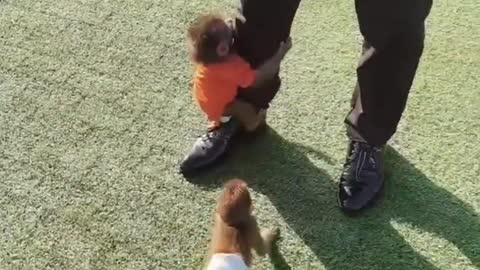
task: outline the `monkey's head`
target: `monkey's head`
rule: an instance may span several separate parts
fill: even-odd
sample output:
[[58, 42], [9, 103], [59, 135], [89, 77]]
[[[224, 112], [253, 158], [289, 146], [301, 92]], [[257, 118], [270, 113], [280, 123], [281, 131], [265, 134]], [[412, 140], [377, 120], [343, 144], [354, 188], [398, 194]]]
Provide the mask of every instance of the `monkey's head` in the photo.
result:
[[217, 212], [225, 223], [235, 227], [240, 227], [244, 225], [250, 221], [251, 215], [253, 209], [252, 205], [252, 201], [248, 189], [247, 184], [243, 180], [237, 179], [232, 179], [225, 184], [223, 192], [220, 197], [217, 204]]
[[202, 64], [209, 64], [221, 62], [227, 58], [230, 54], [232, 49], [234, 38], [234, 31], [233, 20], [217, 15], [207, 14], [209, 15], [203, 15], [197, 18], [189, 28], [187, 36], [188, 39], [188, 43], [191, 55], [194, 62]]

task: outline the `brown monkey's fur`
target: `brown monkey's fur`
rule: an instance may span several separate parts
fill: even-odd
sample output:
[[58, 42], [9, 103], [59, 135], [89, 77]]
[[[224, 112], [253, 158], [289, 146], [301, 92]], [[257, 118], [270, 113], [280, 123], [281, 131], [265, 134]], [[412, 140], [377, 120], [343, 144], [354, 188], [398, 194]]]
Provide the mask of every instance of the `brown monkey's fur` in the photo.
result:
[[[192, 59], [195, 63], [206, 64], [218, 63], [226, 59], [227, 55], [222, 56], [218, 54], [217, 50], [222, 42], [231, 43], [234, 33], [234, 26], [226, 22], [231, 20], [221, 15], [213, 14], [206, 14], [198, 17], [189, 28], [188, 31], [187, 36], [189, 48]], [[218, 30], [216, 30], [216, 26], [220, 26]]]
[[252, 248], [256, 251], [258, 255], [263, 256], [270, 253], [272, 243], [278, 235], [278, 230], [266, 230], [260, 231], [256, 219], [252, 213], [252, 201], [246, 183], [239, 179], [235, 179], [228, 181], [225, 185], [224, 190], [218, 201], [216, 211], [210, 246], [209, 258], [215, 253], [240, 254], [243, 258], [246, 264], [250, 267], [252, 259]]

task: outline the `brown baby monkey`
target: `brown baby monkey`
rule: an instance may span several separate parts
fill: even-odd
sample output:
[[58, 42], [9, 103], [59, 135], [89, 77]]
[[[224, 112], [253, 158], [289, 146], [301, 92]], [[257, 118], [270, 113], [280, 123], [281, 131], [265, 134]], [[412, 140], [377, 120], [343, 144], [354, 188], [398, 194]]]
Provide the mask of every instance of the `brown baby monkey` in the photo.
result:
[[228, 120], [224, 119], [232, 116], [241, 122], [247, 131], [254, 131], [264, 118], [264, 112], [259, 112], [252, 104], [235, 99], [239, 90], [251, 87], [255, 88], [273, 77], [278, 71], [281, 63], [291, 46], [291, 38], [280, 44], [277, 53], [254, 70], [250, 64], [236, 53], [235, 46], [235, 27], [232, 19], [218, 15], [209, 14], [200, 16], [195, 20], [188, 30], [187, 38], [191, 57], [195, 65], [194, 86], [194, 97], [200, 107], [207, 117], [212, 126], [216, 126]]
[[209, 254], [209, 260], [207, 270], [217, 270], [221, 269], [236, 270], [241, 270], [248, 269], [252, 261], [252, 250], [255, 250], [258, 255], [263, 256], [266, 254], [270, 254], [272, 242], [278, 237], [278, 229], [260, 230], [255, 217], [252, 213], [253, 209], [252, 200], [246, 183], [239, 179], [234, 179], [229, 181], [225, 184], [224, 189], [218, 200], [216, 209]]

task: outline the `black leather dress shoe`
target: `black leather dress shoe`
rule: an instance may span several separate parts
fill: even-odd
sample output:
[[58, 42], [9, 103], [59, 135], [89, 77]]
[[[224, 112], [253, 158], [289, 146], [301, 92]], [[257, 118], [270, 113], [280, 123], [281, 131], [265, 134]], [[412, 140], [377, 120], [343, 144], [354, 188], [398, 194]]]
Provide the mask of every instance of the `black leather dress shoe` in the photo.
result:
[[358, 142], [351, 142], [348, 151], [347, 157], [340, 180], [338, 195], [338, 202], [341, 209], [348, 214], [353, 214], [370, 206], [374, 203], [383, 190], [384, 184], [384, 148], [370, 145], [366, 143]]
[[227, 152], [235, 135], [236, 135], [242, 130], [239, 122], [232, 118], [228, 123], [224, 123], [217, 128], [209, 131], [208, 133], [197, 139], [189, 153], [184, 158], [180, 165], [180, 172], [183, 174], [191, 174], [198, 170], [202, 169], [213, 164]]

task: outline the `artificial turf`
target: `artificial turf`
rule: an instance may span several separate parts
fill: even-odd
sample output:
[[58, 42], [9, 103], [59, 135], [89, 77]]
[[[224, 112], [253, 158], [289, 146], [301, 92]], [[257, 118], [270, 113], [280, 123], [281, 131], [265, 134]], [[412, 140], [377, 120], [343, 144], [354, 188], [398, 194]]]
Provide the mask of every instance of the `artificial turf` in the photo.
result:
[[280, 226], [282, 237], [272, 261], [264, 257], [255, 261], [256, 269], [313, 269], [344, 270], [424, 269], [461, 270], [480, 268], [480, 164], [480, 79], [480, 5], [477, 0], [436, 0], [428, 20], [425, 50], [404, 116], [387, 153], [387, 186], [384, 198], [377, 207], [356, 218], [347, 218], [336, 207], [336, 186], [346, 148], [343, 119], [349, 108], [349, 98], [355, 82], [355, 70], [361, 43], [352, 1], [302, 0], [292, 31], [294, 44], [282, 69], [283, 85], [269, 112], [270, 130], [256, 140], [240, 145], [217, 167], [195, 179], [186, 179], [177, 173], [177, 163], [205, 127], [205, 122], [191, 98], [191, 68], [184, 43], [186, 27], [196, 14], [212, 9], [229, 9], [236, 4], [230, 1], [170, 0], [0, 0], [0, 269], [199, 269], [204, 261], [215, 200], [223, 181], [231, 177], [242, 177], [250, 183], [261, 226]]

